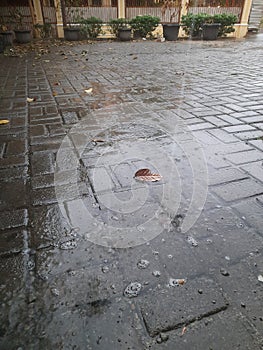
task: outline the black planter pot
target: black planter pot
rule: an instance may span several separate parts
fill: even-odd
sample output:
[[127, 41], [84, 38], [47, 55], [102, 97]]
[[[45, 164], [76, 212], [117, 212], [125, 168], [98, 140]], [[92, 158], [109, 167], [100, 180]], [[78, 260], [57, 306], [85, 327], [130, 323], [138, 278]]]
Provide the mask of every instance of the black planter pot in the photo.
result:
[[163, 28], [163, 35], [165, 39], [165, 40], [170, 41], [176, 41], [178, 38], [178, 36], [180, 25], [176, 23], [169, 23], [165, 24], [162, 24]]
[[210, 24], [204, 24], [202, 28], [203, 32], [203, 40], [215, 40], [217, 39], [220, 26], [220, 24], [218, 23], [214, 23]]
[[16, 41], [19, 43], [27, 43], [31, 41], [32, 40], [31, 31], [31, 30], [26, 29], [24, 30], [17, 30], [13, 31], [15, 32]]
[[130, 41], [131, 39], [131, 29], [127, 28], [120, 28], [118, 31], [118, 39], [122, 41]]
[[80, 28], [72, 28], [68, 27], [70, 28], [64, 28], [64, 36], [65, 40], [70, 41], [76, 41], [80, 40]]
[[13, 44], [13, 38], [14, 40], [13, 32], [11, 31], [7, 31], [5, 32], [1, 32], [0, 35], [2, 36], [3, 44], [4, 47], [8, 46], [12, 46]]

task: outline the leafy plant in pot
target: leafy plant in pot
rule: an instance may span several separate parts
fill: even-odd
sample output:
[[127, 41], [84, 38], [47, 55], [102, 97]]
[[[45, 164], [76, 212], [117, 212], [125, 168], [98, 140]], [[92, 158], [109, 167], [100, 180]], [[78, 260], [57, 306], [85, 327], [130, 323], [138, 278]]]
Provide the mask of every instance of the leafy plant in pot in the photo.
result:
[[80, 39], [80, 30], [81, 30], [79, 22], [80, 22], [80, 18], [79, 9], [76, 7], [80, 4], [80, 0], [66, 0], [65, 3], [66, 7], [65, 12], [65, 17], [64, 30], [64, 36], [65, 40], [70, 41], [76, 41]]
[[204, 13], [195, 14], [189, 13], [186, 15], [182, 16], [182, 20], [181, 21], [182, 27], [186, 34], [190, 36], [191, 39], [201, 39], [202, 35], [202, 29], [205, 22], [208, 21], [208, 23], [211, 19], [211, 16], [208, 15]]
[[130, 21], [124, 18], [119, 18], [117, 19], [111, 19], [109, 23], [109, 24], [111, 28], [111, 33], [115, 35], [117, 39], [121, 40], [122, 41], [130, 41], [131, 39], [131, 30]]
[[94, 39], [96, 39], [100, 33], [101, 35], [102, 31], [103, 33], [102, 28], [103, 21], [99, 18], [93, 17], [91, 17], [86, 19], [84, 18], [80, 18], [80, 24], [81, 32], [85, 38]]
[[[163, 5], [161, 9], [162, 19], [164, 19], [164, 21], [162, 21], [163, 31], [163, 35], [166, 41], [174, 41], [178, 39], [178, 35], [180, 27], [180, 25], [176, 20], [180, 10], [180, 4], [178, 0], [164, 0], [164, 1]], [[169, 22], [165, 21], [167, 15], [168, 13]]]
[[147, 36], [152, 37], [152, 33], [156, 28], [160, 22], [160, 18], [158, 17], [153, 16], [149, 15], [142, 15], [140, 16], [136, 16], [135, 18], [131, 19], [130, 24], [133, 31], [133, 38], [136, 39], [142, 38], [146, 38]]
[[213, 16], [207, 15], [207, 17], [204, 17], [204, 22], [202, 26], [202, 32], [203, 40], [215, 40], [217, 39], [220, 27], [220, 23], [215, 22], [215, 17]]
[[26, 27], [23, 22], [23, 17], [24, 17], [22, 13], [18, 8], [14, 8], [13, 10], [10, 10], [10, 15], [13, 20], [15, 24], [15, 31], [14, 29], [16, 41], [19, 43], [27, 43], [31, 41], [32, 40], [31, 29], [26, 28]]

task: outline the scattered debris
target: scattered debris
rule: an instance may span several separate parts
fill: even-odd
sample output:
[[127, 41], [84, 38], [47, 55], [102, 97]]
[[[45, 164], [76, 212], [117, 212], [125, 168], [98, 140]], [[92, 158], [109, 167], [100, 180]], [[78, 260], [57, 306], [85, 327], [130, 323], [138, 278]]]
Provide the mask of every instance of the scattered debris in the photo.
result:
[[141, 283], [137, 282], [131, 282], [125, 289], [123, 294], [125, 294], [123, 295], [130, 298], [138, 296], [140, 292], [142, 287]]
[[220, 272], [223, 276], [229, 276], [230, 275], [228, 271], [222, 268], [221, 267]]
[[156, 270], [152, 272], [153, 276], [156, 277], [160, 277], [161, 276], [161, 272], [157, 270]]
[[77, 242], [74, 240], [69, 240], [71, 241], [67, 241], [60, 244], [59, 248], [63, 250], [67, 250], [74, 249], [77, 247]]
[[149, 265], [150, 264], [148, 260], [146, 260], [142, 259], [138, 261], [137, 266], [139, 269], [146, 269]]
[[197, 247], [198, 246], [198, 242], [191, 236], [188, 236], [187, 238], [187, 242], [191, 244], [192, 246]]
[[169, 339], [169, 335], [164, 333], [160, 333], [156, 340], [157, 343], [160, 344], [163, 342], [165, 342]]
[[162, 177], [162, 176], [158, 174], [154, 174], [148, 169], [141, 169], [137, 171], [134, 176], [135, 178], [141, 181], [146, 181], [153, 182], [160, 181]]
[[10, 121], [6, 119], [1, 119], [0, 121], [0, 125], [4, 125], [9, 123]]
[[261, 274], [260, 276], [259, 274], [258, 279], [259, 282], [263, 282], [263, 276]]
[[173, 287], [183, 285], [186, 283], [186, 279], [176, 279], [170, 278], [169, 280], [168, 287]]
[[61, 295], [60, 294], [58, 289], [54, 288], [52, 288], [51, 291], [52, 295], [57, 296]]
[[203, 294], [203, 290], [202, 289], [198, 289], [198, 293], [201, 294]]
[[102, 270], [103, 273], [107, 273], [109, 271], [109, 267], [107, 266], [103, 266], [101, 270]]
[[246, 304], [242, 302], [241, 303], [241, 307], [246, 308]]

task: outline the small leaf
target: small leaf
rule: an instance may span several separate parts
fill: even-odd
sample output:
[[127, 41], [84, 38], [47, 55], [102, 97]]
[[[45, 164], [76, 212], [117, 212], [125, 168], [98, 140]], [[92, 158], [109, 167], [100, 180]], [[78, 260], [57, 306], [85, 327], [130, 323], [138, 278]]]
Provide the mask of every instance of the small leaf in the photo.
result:
[[0, 119], [0, 125], [4, 125], [9, 123], [10, 121], [6, 119]]
[[57, 86], [61, 84], [59, 82], [55, 82], [55, 83], [53, 84]]
[[134, 177], [139, 180], [142, 181], [154, 182], [159, 181], [161, 180], [162, 176], [158, 174], [154, 174], [148, 169], [140, 169], [135, 173]]
[[27, 102], [31, 103], [31, 102], [35, 101], [35, 98], [33, 98], [27, 97]]
[[93, 89], [91, 88], [88, 89], [83, 91], [85, 91], [85, 93], [90, 94], [92, 93]]
[[93, 140], [92, 138], [92, 142], [99, 143], [105, 142], [105, 140], [101, 139], [94, 138]]
[[258, 279], [259, 282], [263, 282], [263, 276], [261, 274], [260, 276], [259, 274]]

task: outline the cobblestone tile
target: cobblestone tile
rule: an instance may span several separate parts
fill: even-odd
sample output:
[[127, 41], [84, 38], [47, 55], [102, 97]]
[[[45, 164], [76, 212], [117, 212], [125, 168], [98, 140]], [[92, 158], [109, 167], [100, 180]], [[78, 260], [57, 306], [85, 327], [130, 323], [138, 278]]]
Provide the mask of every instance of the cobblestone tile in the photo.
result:
[[225, 127], [222, 129], [224, 130], [231, 133], [241, 132], [244, 131], [254, 130], [256, 129], [253, 126], [249, 125], [244, 124], [246, 125], [231, 126]]
[[254, 196], [261, 194], [263, 191], [262, 185], [250, 179], [246, 179], [237, 182], [233, 182], [222, 185], [213, 188], [213, 192], [217, 194], [219, 197], [228, 202], [237, 200]]
[[242, 166], [242, 169], [246, 171], [249, 174], [259, 180], [263, 182], [263, 170], [262, 161], [258, 162], [254, 162], [247, 165]]
[[230, 154], [226, 156], [226, 159], [237, 165], [247, 163], [263, 160], [263, 153], [257, 150], [249, 150], [251, 151], [239, 152]]
[[2, 211], [0, 214], [0, 229], [2, 230], [6, 229], [19, 227], [22, 226], [26, 226], [28, 221], [28, 214], [26, 209], [18, 209], [20, 210], [10, 211]]

